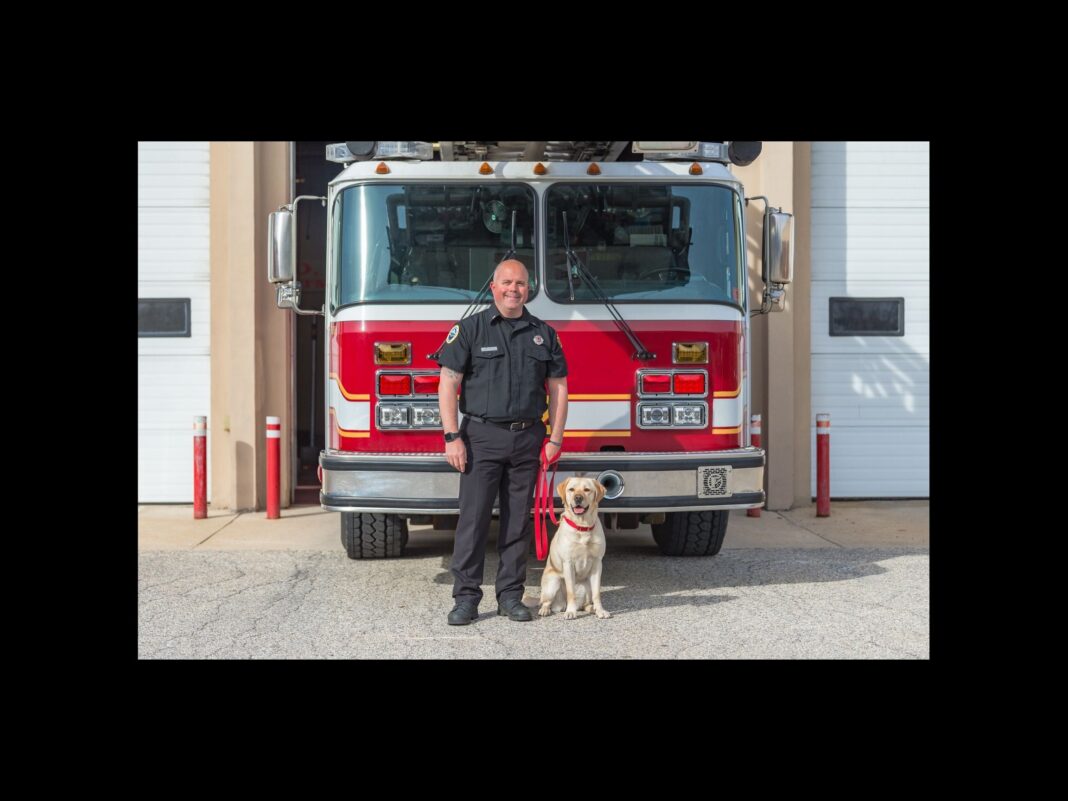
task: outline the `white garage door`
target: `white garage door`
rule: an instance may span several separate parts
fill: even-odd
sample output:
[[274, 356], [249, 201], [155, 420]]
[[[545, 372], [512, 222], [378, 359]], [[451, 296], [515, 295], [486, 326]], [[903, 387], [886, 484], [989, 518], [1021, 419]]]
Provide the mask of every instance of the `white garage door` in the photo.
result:
[[[929, 496], [929, 147], [925, 142], [814, 142], [812, 146], [812, 413], [831, 414], [831, 497], [925, 497]], [[816, 493], [815, 420], [812, 424], [812, 494]]]
[[[138, 144], [138, 502], [192, 503], [192, 428], [194, 415], [209, 415], [210, 392], [209, 267], [209, 142], [142, 142]], [[213, 420], [209, 419], [209, 439]]]

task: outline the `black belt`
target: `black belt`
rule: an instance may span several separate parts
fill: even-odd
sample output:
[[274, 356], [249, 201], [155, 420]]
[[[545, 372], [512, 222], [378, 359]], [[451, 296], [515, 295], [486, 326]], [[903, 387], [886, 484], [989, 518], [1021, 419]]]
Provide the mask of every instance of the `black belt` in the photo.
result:
[[523, 420], [499, 422], [468, 414], [465, 417], [476, 421], [492, 425], [512, 431], [519, 431], [524, 430], [534, 425], [539, 420]]

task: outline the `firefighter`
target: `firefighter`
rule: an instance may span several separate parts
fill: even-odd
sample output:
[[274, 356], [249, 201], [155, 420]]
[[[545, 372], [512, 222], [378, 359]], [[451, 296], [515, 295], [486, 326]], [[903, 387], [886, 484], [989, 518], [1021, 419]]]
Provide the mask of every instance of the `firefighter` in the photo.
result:
[[[529, 274], [521, 262], [510, 258], [497, 265], [490, 286], [495, 304], [452, 327], [440, 352], [439, 405], [448, 463], [460, 472], [459, 513], [451, 565], [455, 605], [448, 615], [449, 625], [466, 625], [477, 618], [484, 570], [486, 542], [495, 500], [500, 493], [498, 551], [500, 563], [494, 584], [499, 613], [514, 621], [531, 621], [532, 613], [522, 602], [531, 529], [530, 513], [546, 427], [542, 419], [546, 409], [546, 382], [552, 438], [544, 447], [548, 460], [555, 459], [561, 448], [567, 412], [567, 366], [555, 329], [524, 309], [529, 293]], [[462, 425], [457, 425], [457, 390], [460, 389], [459, 409], [465, 414]]]

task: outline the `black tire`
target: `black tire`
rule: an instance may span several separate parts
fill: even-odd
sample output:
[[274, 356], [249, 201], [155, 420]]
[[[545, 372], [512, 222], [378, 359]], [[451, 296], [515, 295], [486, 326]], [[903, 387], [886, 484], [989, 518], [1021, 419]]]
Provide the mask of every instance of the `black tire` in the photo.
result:
[[666, 555], [675, 556], [712, 556], [718, 554], [721, 549], [727, 526], [729, 511], [724, 510], [668, 513], [664, 523], [652, 525], [653, 536], [661, 552]]
[[408, 530], [407, 521], [394, 514], [349, 513], [341, 512], [341, 541], [350, 559], [381, 558], [398, 558], [403, 556], [408, 539]]

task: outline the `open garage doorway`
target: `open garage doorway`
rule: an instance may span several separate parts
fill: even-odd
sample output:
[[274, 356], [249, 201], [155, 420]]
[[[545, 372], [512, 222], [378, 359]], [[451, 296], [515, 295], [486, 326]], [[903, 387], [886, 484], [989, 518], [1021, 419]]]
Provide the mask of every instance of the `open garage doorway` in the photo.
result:
[[[324, 360], [324, 317], [296, 315], [295, 366], [295, 421], [297, 464], [294, 497], [294, 504], [319, 504], [320, 484], [317, 475], [318, 456], [325, 443]], [[326, 209], [321, 203], [305, 201], [299, 204], [296, 229], [297, 239], [297, 277], [302, 291], [301, 308], [320, 309], [325, 301], [326, 271]], [[326, 196], [329, 183], [342, 171], [343, 165], [325, 160], [326, 141], [301, 141], [293, 143], [294, 163], [294, 182], [292, 197], [303, 195]]]

